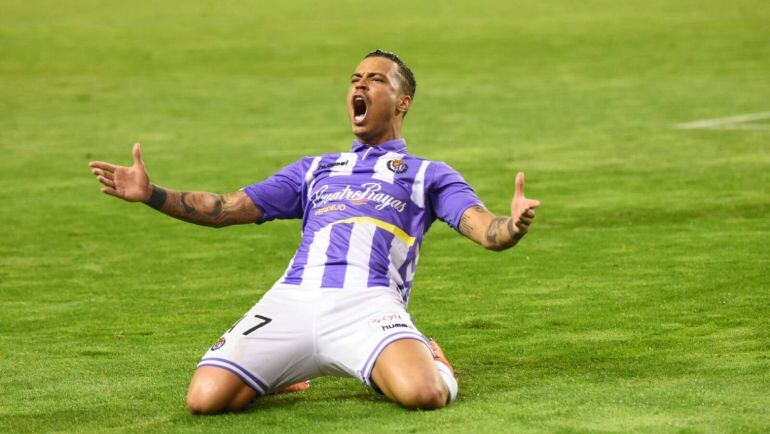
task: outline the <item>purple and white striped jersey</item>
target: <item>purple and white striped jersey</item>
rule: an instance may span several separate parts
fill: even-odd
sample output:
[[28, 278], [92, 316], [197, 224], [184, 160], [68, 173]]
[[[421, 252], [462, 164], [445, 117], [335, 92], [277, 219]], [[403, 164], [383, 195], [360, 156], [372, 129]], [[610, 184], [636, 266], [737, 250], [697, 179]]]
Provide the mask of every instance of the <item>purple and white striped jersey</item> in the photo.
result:
[[303, 158], [261, 182], [248, 186], [243, 189], [264, 215], [259, 223], [277, 219], [302, 218], [302, 242], [278, 284], [322, 288], [349, 288], [386, 287], [396, 289], [407, 304], [423, 238], [434, 220], [438, 217], [456, 229], [466, 208], [483, 203], [459, 173], [444, 163], [422, 159], [408, 154], [404, 139], [397, 139], [371, 147], [356, 141], [350, 152]]

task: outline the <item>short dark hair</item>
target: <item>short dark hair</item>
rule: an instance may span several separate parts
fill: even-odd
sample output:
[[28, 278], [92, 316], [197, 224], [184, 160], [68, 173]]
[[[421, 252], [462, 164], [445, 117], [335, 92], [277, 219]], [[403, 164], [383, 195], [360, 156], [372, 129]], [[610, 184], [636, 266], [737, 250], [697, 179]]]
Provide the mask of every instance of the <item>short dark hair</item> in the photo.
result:
[[383, 57], [391, 60], [398, 65], [398, 71], [400, 78], [400, 85], [403, 92], [413, 98], [416, 90], [416, 82], [412, 71], [395, 53], [378, 49], [364, 56], [364, 59], [372, 57]]

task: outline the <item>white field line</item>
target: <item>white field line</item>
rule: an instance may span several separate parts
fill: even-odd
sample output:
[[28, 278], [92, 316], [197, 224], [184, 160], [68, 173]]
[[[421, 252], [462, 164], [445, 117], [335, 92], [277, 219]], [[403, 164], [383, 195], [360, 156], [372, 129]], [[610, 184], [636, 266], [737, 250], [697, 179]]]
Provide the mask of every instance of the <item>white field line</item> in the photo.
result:
[[675, 128], [684, 129], [711, 129], [734, 130], [759, 130], [770, 129], [770, 124], [751, 124], [750, 122], [759, 120], [770, 119], [770, 112], [757, 113], [733, 116], [714, 119], [702, 120], [686, 123], [677, 124]]

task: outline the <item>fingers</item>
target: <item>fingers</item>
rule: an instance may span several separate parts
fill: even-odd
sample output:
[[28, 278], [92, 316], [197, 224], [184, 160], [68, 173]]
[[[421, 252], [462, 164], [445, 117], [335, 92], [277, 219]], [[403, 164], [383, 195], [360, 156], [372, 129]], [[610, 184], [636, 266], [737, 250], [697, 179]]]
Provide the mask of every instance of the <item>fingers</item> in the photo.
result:
[[134, 165], [142, 165], [144, 164], [142, 159], [141, 150], [141, 146], [139, 143], [135, 143], [132, 150], [132, 153], [134, 161]]
[[515, 196], [520, 197], [521, 197], [525, 194], [523, 193], [525, 177], [523, 172], [518, 172], [516, 176], [515, 185]]
[[114, 180], [114, 173], [107, 171], [99, 169], [93, 169], [92, 168], [91, 173], [97, 176], [102, 176], [108, 179], [113, 180]]
[[98, 161], [91, 161], [90, 163], [89, 161], [89, 166], [93, 168], [97, 168], [113, 172], [116, 170], [117, 166], [114, 165], [106, 162]]
[[121, 198], [121, 197], [115, 189], [106, 187], [104, 188], [102, 188], [101, 191], [106, 194], [111, 195], [116, 197]]
[[530, 227], [535, 216], [535, 212], [534, 209], [526, 209], [515, 221], [515, 225], [520, 231], [524, 232], [528, 231], [529, 227]]
[[102, 184], [106, 186], [114, 189], [115, 188], [115, 184], [114, 181], [103, 176], [99, 175], [97, 178]]

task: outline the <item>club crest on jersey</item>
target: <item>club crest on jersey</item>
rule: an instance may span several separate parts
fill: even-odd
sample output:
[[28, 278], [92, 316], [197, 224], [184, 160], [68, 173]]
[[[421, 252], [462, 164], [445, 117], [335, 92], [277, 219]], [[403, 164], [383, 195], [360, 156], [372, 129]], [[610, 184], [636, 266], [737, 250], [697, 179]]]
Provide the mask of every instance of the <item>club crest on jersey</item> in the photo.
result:
[[224, 337], [221, 337], [212, 345], [211, 350], [212, 351], [218, 350], [220, 348], [224, 345], [226, 341]]
[[407, 165], [404, 161], [399, 159], [394, 159], [396, 160], [391, 160], [386, 163], [386, 167], [391, 171], [397, 174], [405, 173], [408, 169]]

